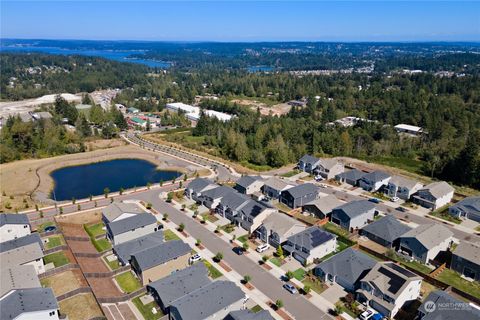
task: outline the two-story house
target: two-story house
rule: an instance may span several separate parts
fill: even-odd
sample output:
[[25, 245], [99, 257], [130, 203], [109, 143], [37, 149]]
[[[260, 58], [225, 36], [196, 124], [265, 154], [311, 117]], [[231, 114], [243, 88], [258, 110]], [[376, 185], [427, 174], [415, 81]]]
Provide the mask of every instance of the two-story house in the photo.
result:
[[154, 247], [164, 242], [164, 236], [163, 231], [159, 230], [157, 231], [122, 243], [112, 246], [113, 253], [117, 256], [118, 262], [122, 265], [129, 265], [132, 255], [138, 252], [149, 248]]
[[385, 247], [390, 248], [398, 249], [400, 241], [400, 237], [412, 229], [405, 224], [401, 222], [391, 215], [387, 215], [371, 223], [364, 227], [360, 231], [360, 235], [361, 235]]
[[236, 186], [235, 184], [234, 189], [243, 194], [251, 195], [252, 194], [256, 192], [260, 192], [260, 191], [264, 184], [264, 180], [259, 176], [244, 176], [242, 177], [236, 181]]
[[275, 248], [284, 243], [289, 237], [302, 231], [306, 229], [306, 225], [291, 217], [285, 214], [276, 211], [270, 215], [265, 219], [261, 225], [255, 232], [257, 238], [264, 242], [269, 244]]
[[353, 170], [346, 171], [335, 176], [335, 180], [340, 181], [338, 182], [349, 184], [353, 186], [358, 186], [360, 181], [366, 174], [365, 172], [355, 169], [351, 169]]
[[102, 210], [102, 221], [106, 224], [117, 221], [134, 216], [140, 214], [145, 213], [146, 212], [135, 203], [131, 202], [114, 202], [109, 205]]
[[298, 165], [298, 169], [302, 171], [310, 173], [314, 173], [314, 171], [319, 163], [320, 163], [320, 159], [311, 155], [305, 154], [307, 155], [305, 155], [299, 159]]
[[281, 202], [293, 209], [300, 207], [314, 200], [318, 197], [319, 193], [319, 189], [316, 185], [309, 183], [304, 183], [286, 190], [281, 193], [279, 200]]
[[317, 164], [314, 170], [314, 174], [319, 175], [323, 178], [328, 180], [331, 179], [335, 178], [335, 176], [344, 172], [344, 165], [335, 159], [331, 159], [325, 158], [324, 159], [320, 159], [320, 160]]
[[381, 171], [374, 171], [364, 175], [359, 181], [359, 186], [363, 189], [370, 192], [374, 192], [377, 191], [384, 186], [387, 186], [388, 183], [391, 178], [391, 177], [388, 173]]
[[375, 206], [373, 203], [366, 200], [356, 200], [345, 204], [333, 209], [331, 215], [331, 222], [332, 222], [347, 230], [352, 231], [363, 227], [368, 224], [368, 222], [374, 220], [375, 210]]
[[332, 210], [336, 208], [345, 203], [339, 200], [333, 195], [327, 195], [327, 196], [319, 198], [305, 204], [302, 208], [303, 211], [309, 213], [314, 216], [320, 219], [330, 218]]
[[472, 279], [480, 282], [480, 244], [462, 241], [456, 248], [452, 254], [452, 258], [450, 268], [456, 271], [466, 278]]
[[455, 297], [444, 291], [438, 290], [431, 292], [425, 299], [423, 304], [418, 308], [416, 320], [448, 320], [452, 319], [471, 320], [480, 319], [480, 309], [471, 303], [468, 303]]
[[215, 209], [218, 205], [224, 196], [228, 195], [227, 194], [235, 193], [237, 192], [233, 189], [229, 187], [225, 186], [217, 186], [217, 187], [203, 191], [201, 195], [199, 197], [199, 202], [203, 204], [206, 207], [212, 210], [216, 210]]
[[278, 211], [275, 209], [267, 206], [255, 200], [250, 200], [238, 210], [239, 214], [235, 218], [237, 224], [250, 233], [252, 233], [262, 224], [265, 219], [273, 213]]
[[455, 217], [462, 219], [469, 219], [480, 223], [480, 196], [471, 196], [473, 197], [468, 197], [456, 203], [449, 208], [449, 214]]
[[205, 178], [197, 178], [193, 180], [192, 180], [185, 189], [184, 193], [186, 197], [195, 201], [200, 201], [200, 197], [204, 191], [206, 191], [218, 187], [218, 185]]
[[434, 210], [438, 208], [442, 207], [446, 205], [450, 202], [453, 197], [454, 193], [454, 188], [444, 181], [434, 182], [422, 188], [412, 197], [412, 201], [424, 207]]
[[337, 243], [336, 236], [324, 230], [317, 226], [313, 226], [289, 237], [286, 242], [282, 245], [283, 250], [301, 263], [306, 265], [312, 263], [315, 259], [319, 259], [335, 251]]
[[270, 198], [274, 199], [278, 199], [283, 191], [284, 191], [290, 188], [295, 187], [294, 186], [290, 181], [276, 177], [271, 177], [265, 181], [263, 186], [262, 189], [263, 193]]
[[8, 214], [2, 213], [0, 216], [0, 242], [5, 242], [17, 238], [25, 236], [31, 233], [31, 229], [30, 225], [29, 220], [26, 214]]
[[141, 213], [127, 218], [112, 222], [106, 225], [106, 237], [111, 241], [113, 245], [117, 245], [146, 235], [155, 232], [160, 229], [156, 219], [152, 214], [148, 213]]
[[424, 186], [419, 182], [399, 176], [393, 176], [389, 181], [387, 187], [387, 193], [389, 197], [397, 197], [404, 200], [409, 200], [412, 195], [416, 193], [419, 189]]
[[50, 320], [59, 320], [59, 307], [53, 291], [51, 288], [29, 288], [25, 289], [15, 290], [1, 299], [0, 301], [1, 319], [21, 319]]

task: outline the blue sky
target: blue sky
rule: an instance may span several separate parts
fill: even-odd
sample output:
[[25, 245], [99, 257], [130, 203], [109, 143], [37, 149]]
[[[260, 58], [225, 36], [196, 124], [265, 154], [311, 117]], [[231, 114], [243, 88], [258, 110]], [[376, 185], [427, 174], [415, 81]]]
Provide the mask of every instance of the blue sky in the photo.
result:
[[400, 2], [388, 1], [365, 2], [361, 1], [312, 1], [308, 2], [292, 1], [239, 2], [229, 1], [178, 1], [174, 2], [158, 1], [103, 1], [9, 1], [1, 0], [1, 38], [80, 39], [113, 40], [244, 41], [310, 40], [323, 41], [480, 41], [480, 2], [462, 2], [428, 1], [422, 2], [404, 1]]

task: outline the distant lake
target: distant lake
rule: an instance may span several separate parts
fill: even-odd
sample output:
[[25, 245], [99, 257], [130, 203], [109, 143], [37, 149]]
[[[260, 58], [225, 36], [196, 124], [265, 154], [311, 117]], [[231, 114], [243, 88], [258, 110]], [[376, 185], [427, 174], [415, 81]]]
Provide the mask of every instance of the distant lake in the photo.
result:
[[5, 52], [33, 52], [60, 55], [79, 55], [99, 57], [120, 62], [127, 62], [148, 65], [146, 66], [165, 69], [171, 66], [169, 62], [146, 59], [139, 59], [129, 57], [133, 54], [143, 53], [143, 51], [133, 51], [93, 50], [71, 49], [67, 49], [55, 47], [46, 47], [24, 46], [3, 46], [0, 51]]
[[255, 72], [270, 72], [274, 70], [274, 67], [268, 66], [251, 66], [247, 68], [248, 72], [254, 73]]
[[54, 190], [50, 196], [58, 201], [87, 198], [91, 195], [102, 195], [107, 186], [112, 193], [118, 191], [122, 188], [126, 189], [138, 186], [145, 186], [148, 182], [153, 183], [157, 183], [161, 181], [169, 181], [180, 176], [181, 172], [156, 170], [156, 166], [149, 161], [137, 159], [118, 159], [108, 161], [76, 166], [62, 168], [54, 171], [51, 174], [55, 184]]

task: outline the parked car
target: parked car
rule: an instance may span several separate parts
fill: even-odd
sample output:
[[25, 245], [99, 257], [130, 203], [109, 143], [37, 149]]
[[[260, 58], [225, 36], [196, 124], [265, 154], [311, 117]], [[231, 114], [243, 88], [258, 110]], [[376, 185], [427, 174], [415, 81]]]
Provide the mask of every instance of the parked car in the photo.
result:
[[380, 200], [376, 198], [371, 198], [367, 200], [374, 203], [381, 203], [381, 200]]
[[324, 178], [320, 176], [315, 176], [314, 180], [315, 178], [315, 181], [320, 181], [324, 180]]
[[362, 320], [369, 320], [375, 313], [375, 311], [371, 309], [367, 309], [367, 310], [360, 314], [359, 319]]
[[189, 258], [189, 263], [192, 264], [196, 262], [201, 260], [201, 258], [199, 254], [195, 254]]
[[282, 286], [288, 291], [293, 294], [296, 294], [298, 292], [296, 288], [292, 285], [287, 283]]
[[407, 212], [409, 211], [405, 208], [401, 206], [399, 208], [398, 206], [395, 210], [402, 212]]
[[243, 255], [244, 253], [244, 249], [241, 247], [237, 247], [239, 246], [235, 247], [232, 250], [238, 255]]
[[263, 244], [257, 247], [256, 250], [257, 252], [261, 253], [266, 251], [267, 249], [268, 251], [269, 246], [266, 242], [265, 244]]
[[382, 320], [386, 318], [382, 315], [383, 314], [377, 313], [373, 315], [370, 320]]
[[391, 197], [390, 199], [392, 202], [396, 202], [400, 200], [399, 197]]

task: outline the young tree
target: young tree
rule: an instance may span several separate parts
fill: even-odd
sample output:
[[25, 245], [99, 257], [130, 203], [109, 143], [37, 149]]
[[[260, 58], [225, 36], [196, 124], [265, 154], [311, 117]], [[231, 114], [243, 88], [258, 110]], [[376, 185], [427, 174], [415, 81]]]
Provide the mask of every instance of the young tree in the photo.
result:
[[219, 252], [215, 255], [214, 260], [215, 262], [219, 263], [223, 258], [223, 253]]
[[168, 216], [169, 216], [166, 212], [163, 216], [163, 220], [166, 221], [168, 221]]
[[282, 248], [280, 244], [277, 248], [276, 253], [277, 257], [282, 258], [284, 253]]
[[305, 294], [309, 294], [311, 291], [311, 287], [308, 285], [304, 285], [303, 290], [303, 291]]
[[107, 186], [105, 189], [104, 187], [104, 194], [105, 198], [108, 198], [110, 190]]
[[178, 227], [178, 231], [183, 232], [185, 228], [185, 226], [182, 222]]
[[242, 248], [243, 246], [243, 249], [245, 252], [248, 251], [249, 247], [249, 244], [246, 242], [244, 242]]
[[282, 300], [278, 299], [279, 300], [276, 300], [275, 304], [278, 309], [281, 309], [284, 305]]
[[196, 246], [200, 246], [201, 244], [201, 239], [196, 239]]
[[243, 283], [246, 284], [250, 282], [251, 280], [251, 276], [248, 275], [244, 275], [243, 279]]
[[119, 193], [121, 195], [123, 195], [124, 191], [124, 188], [122, 188], [124, 187], [120, 188]]

